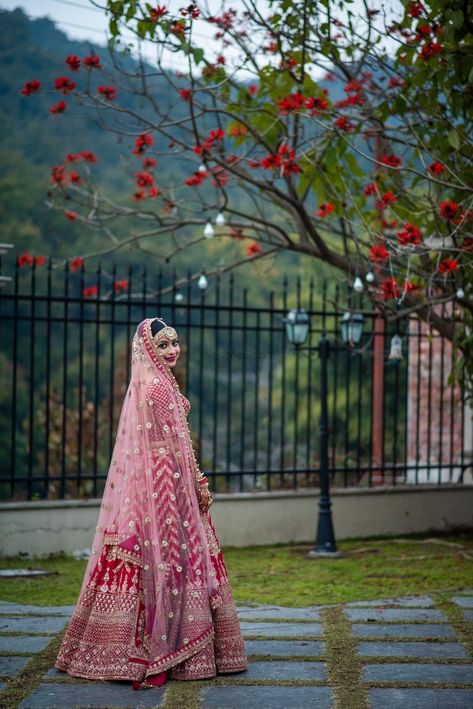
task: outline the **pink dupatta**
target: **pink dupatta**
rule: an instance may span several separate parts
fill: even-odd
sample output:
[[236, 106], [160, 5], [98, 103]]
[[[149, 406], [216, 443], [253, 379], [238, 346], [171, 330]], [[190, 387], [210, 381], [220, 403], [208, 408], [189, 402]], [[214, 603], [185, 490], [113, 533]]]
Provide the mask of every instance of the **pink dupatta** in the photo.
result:
[[145, 611], [144, 646], [138, 657], [128, 659], [146, 666], [144, 676], [149, 677], [164, 671], [198, 652], [209, 640], [213, 633], [211, 608], [220, 603], [217, 578], [210, 557], [196, 492], [196, 464], [184, 408], [184, 399], [171, 369], [159, 355], [151, 334], [151, 319], [145, 319], [138, 326], [132, 345], [132, 371], [121, 414], [92, 548], [81, 591], [81, 597], [90, 590], [104, 544], [113, 551], [107, 556], [128, 562], [141, 571], [141, 581], [131, 593], [141, 593]]

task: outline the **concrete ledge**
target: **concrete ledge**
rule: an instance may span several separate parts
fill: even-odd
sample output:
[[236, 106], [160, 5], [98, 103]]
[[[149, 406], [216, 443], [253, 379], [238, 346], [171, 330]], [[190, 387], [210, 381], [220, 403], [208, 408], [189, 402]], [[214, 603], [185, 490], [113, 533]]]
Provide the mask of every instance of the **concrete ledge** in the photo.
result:
[[[446, 531], [460, 527], [473, 527], [473, 485], [423, 485], [409, 486], [340, 489], [332, 491], [333, 515], [336, 537], [340, 539], [355, 537], [385, 536], [436, 531]], [[297, 491], [218, 494], [212, 507], [212, 514], [222, 546], [242, 546], [313, 541], [315, 536], [318, 498], [318, 490], [306, 489]], [[0, 503], [0, 556], [23, 554], [34, 556], [61, 552], [70, 553], [75, 550], [90, 547], [99, 511], [100, 499], [66, 500]]]

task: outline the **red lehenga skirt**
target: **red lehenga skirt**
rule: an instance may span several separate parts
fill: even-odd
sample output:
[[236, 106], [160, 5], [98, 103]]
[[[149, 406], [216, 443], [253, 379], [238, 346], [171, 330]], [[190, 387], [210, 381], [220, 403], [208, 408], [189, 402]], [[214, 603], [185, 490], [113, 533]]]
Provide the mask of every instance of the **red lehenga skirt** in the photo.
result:
[[[141, 564], [134, 551], [134, 537], [120, 544], [114, 543], [113, 535], [107, 535], [100, 557], [88, 583], [78, 601], [55, 664], [56, 668], [73, 676], [91, 679], [144, 681], [149, 659], [149, 640], [146, 636], [145, 610], [141, 585]], [[248, 666], [237, 613], [223, 558], [210, 516], [205, 514], [203, 519], [213, 566], [220, 584], [219, 601], [216, 607], [211, 606], [213, 631], [204, 636], [195, 647], [187, 647], [184, 658], [181, 652], [176, 665], [167, 662], [170, 678], [180, 680], [197, 680], [215, 677], [217, 673], [232, 673], [244, 671]]]

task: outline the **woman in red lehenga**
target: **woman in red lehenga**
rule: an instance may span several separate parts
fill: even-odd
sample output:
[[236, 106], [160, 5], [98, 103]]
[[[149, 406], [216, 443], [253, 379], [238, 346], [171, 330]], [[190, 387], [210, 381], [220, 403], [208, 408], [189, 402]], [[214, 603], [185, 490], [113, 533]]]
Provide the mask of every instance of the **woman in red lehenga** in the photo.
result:
[[208, 510], [211, 500], [207, 482], [197, 464], [186, 418], [191, 404], [181, 393], [171, 370], [180, 354], [176, 331], [158, 318], [141, 321], [133, 338], [131, 380], [126, 393], [91, 553], [78, 602], [65, 636], [55, 666], [73, 676], [93, 679], [133, 681], [133, 686], [161, 686], [168, 676], [180, 680], [212, 678], [218, 673], [242, 672], [247, 666], [243, 640], [223, 558]]

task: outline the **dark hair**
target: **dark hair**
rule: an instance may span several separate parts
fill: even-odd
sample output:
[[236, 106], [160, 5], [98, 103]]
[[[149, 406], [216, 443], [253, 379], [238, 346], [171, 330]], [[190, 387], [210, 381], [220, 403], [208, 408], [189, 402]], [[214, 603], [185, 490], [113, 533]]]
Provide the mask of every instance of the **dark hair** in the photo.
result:
[[153, 337], [161, 330], [166, 326], [160, 320], [156, 319], [154, 319], [151, 324], [151, 332]]

